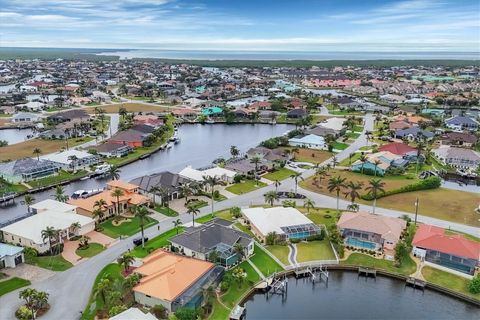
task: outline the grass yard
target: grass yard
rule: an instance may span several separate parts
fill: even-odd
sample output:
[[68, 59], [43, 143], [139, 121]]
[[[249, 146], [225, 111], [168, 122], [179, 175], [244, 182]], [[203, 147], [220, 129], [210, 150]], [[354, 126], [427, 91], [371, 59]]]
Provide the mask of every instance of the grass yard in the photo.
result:
[[207, 319], [212, 320], [223, 320], [228, 319], [231, 311], [232, 310], [228, 309], [219, 303], [219, 302], [216, 298], [214, 299], [213, 300], [213, 310], [211, 314], [209, 315]]
[[255, 236], [251, 230], [249, 229], [244, 225], [238, 222], [233, 225], [241, 231], [247, 234], [253, 238], [255, 238]]
[[263, 274], [264, 276], [268, 276], [275, 272], [282, 271], [283, 269], [269, 254], [262, 249], [257, 245], [256, 244], [254, 250], [254, 254], [250, 259], [250, 261], [254, 263], [257, 267]]
[[[64, 148], [66, 148], [66, 144], [65, 140], [46, 140], [36, 138], [38, 139], [33, 139], [23, 142], [6, 146], [1, 148], [0, 157], [0, 161], [14, 160], [26, 157], [35, 157], [33, 150], [38, 147], [42, 152], [42, 154], [47, 154], [57, 152]], [[83, 138], [75, 138], [69, 139], [69, 148], [94, 140], [92, 137], [85, 137]]]
[[[117, 238], [122, 235], [131, 236], [135, 234], [140, 231], [140, 219], [136, 216], [128, 219], [132, 221], [122, 223], [117, 226], [112, 225], [113, 219], [111, 219], [100, 224], [100, 226], [104, 229], [100, 232], [112, 238]], [[158, 223], [158, 221], [150, 217], [146, 217], [144, 220], [144, 227], [145, 229]]]
[[93, 285], [88, 304], [87, 305], [81, 316], [81, 320], [92, 320], [95, 318], [97, 310], [101, 310], [103, 308], [104, 304], [100, 296], [101, 295], [95, 296], [94, 289], [103, 277], [107, 277], [112, 283], [116, 279], [120, 279], [124, 276], [121, 275], [121, 266], [115, 263], [111, 263], [104, 267], [97, 276]]
[[[164, 112], [169, 110], [171, 108], [166, 108], [161, 106], [157, 106], [152, 104], [134, 103], [119, 103], [121, 104], [102, 105], [100, 108], [106, 111], [106, 113], [118, 113], [120, 108], [125, 108], [129, 112]], [[94, 114], [94, 107], [90, 108], [86, 108], [84, 109], [87, 113]]]
[[4, 295], [10, 292], [29, 285], [32, 283], [28, 280], [16, 277], [11, 278], [11, 279], [3, 281], [0, 282], [0, 296]]
[[360, 151], [355, 153], [354, 152], [351, 158], [348, 157], [340, 162], [339, 165], [340, 166], [348, 167], [356, 161], [360, 159], [361, 155]]
[[328, 226], [336, 223], [336, 209], [330, 209], [316, 208], [310, 209], [310, 213], [307, 213], [307, 209], [305, 208], [296, 208], [300, 211], [306, 214], [307, 217], [315, 223], [315, 224]]
[[333, 149], [338, 150], [345, 150], [349, 145], [345, 143], [338, 142], [334, 142], [333, 144], [332, 142]]
[[228, 307], [233, 308], [238, 302], [238, 301], [245, 292], [250, 289], [252, 285], [260, 280], [260, 277], [250, 264], [246, 260], [239, 265], [240, 269], [241, 268], [246, 272], [246, 278], [241, 282], [236, 282], [235, 285], [230, 286], [229, 290], [224, 294], [221, 297], [222, 302]]
[[358, 253], [352, 253], [345, 261], [341, 261], [340, 264], [345, 265], [349, 265], [366, 267], [378, 269], [400, 274], [406, 275], [410, 275], [416, 271], [416, 265], [414, 261], [409, 257], [403, 263], [399, 268], [395, 267], [393, 261], [385, 260], [381, 259], [377, 259], [367, 255]]
[[76, 252], [77, 255], [84, 258], [92, 257], [96, 255], [105, 250], [104, 246], [98, 243], [89, 243], [88, 248], [84, 249], [77, 249]]
[[296, 172], [286, 168], [281, 168], [279, 169], [274, 171], [266, 174], [262, 176], [264, 178], [272, 181], [276, 181], [276, 180], [280, 181], [284, 180], [288, 178], [293, 174]]
[[27, 189], [24, 185], [18, 184], [11, 184], [6, 182], [2, 180], [0, 180], [0, 195], [11, 192], [20, 193], [26, 191]]
[[288, 260], [289, 251], [289, 247], [285, 245], [270, 245], [265, 248], [270, 252], [284, 264], [289, 266], [290, 262]]
[[[146, 257], [151, 251], [155, 250], [168, 245], [169, 244], [168, 240], [173, 236], [177, 235], [177, 229], [172, 229], [157, 236], [149, 240], [145, 244], [145, 249], [140, 246], [135, 247], [131, 252], [135, 257], [142, 258]], [[178, 231], [179, 234], [183, 232], [185, 228], [179, 226]]]
[[36, 188], [48, 186], [70, 180], [83, 177], [87, 175], [87, 171], [81, 170], [80, 170], [75, 173], [70, 173], [62, 170], [60, 171], [59, 171], [57, 175], [47, 177], [28, 182], [27, 184], [31, 186], [31, 187], [35, 189]]
[[64, 271], [74, 266], [62, 257], [61, 254], [53, 256], [40, 256], [32, 257], [25, 254], [25, 262], [28, 264], [37, 266], [46, 269], [54, 271]]
[[239, 195], [250, 192], [263, 187], [267, 185], [266, 184], [260, 181], [248, 180], [242, 181], [244, 182], [234, 184], [225, 188], [225, 190], [226, 190], [232, 193]]
[[174, 217], [178, 216], [178, 212], [170, 208], [167, 208], [162, 206], [158, 204], [157, 203], [153, 209], [158, 212], [166, 216], [173, 217]]
[[319, 241], [301, 242], [296, 244], [297, 248], [297, 262], [302, 262], [320, 260], [335, 260], [335, 255], [331, 247], [330, 243], [328, 239], [326, 239]]
[[432, 283], [452, 290], [465, 295], [469, 296], [478, 300], [480, 300], [480, 294], [473, 294], [469, 292], [467, 287], [469, 280], [460, 276], [455, 275], [448, 272], [436, 269], [425, 265], [422, 269], [422, 274], [427, 281]]
[[294, 154], [294, 161], [303, 162], [307, 162], [315, 164], [317, 163], [321, 163], [325, 161], [333, 156], [333, 153], [327, 151], [304, 148], [299, 148], [299, 152]]

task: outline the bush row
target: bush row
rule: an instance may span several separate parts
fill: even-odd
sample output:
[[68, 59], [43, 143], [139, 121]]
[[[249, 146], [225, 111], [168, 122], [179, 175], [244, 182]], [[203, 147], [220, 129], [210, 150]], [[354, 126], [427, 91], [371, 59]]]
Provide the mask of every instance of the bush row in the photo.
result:
[[[387, 196], [401, 193], [417, 191], [433, 189], [439, 188], [441, 185], [441, 179], [438, 177], [430, 177], [416, 183], [404, 186], [400, 188], [386, 191], [386, 192], [377, 195], [377, 199]], [[374, 200], [373, 194], [365, 194], [360, 197], [364, 200]]]

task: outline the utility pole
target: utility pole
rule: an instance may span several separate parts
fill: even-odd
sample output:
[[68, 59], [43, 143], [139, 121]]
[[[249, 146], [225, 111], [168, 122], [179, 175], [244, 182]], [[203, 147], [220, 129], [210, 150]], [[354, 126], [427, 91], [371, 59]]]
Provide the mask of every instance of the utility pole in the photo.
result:
[[414, 223], [416, 227], [417, 224], [418, 208], [419, 204], [419, 199], [417, 196], [415, 204], [415, 218]]

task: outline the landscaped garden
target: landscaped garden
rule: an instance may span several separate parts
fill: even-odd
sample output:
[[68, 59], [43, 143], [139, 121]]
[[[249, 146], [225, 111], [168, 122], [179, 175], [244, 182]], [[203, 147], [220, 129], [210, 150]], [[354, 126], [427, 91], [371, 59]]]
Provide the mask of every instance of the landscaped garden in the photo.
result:
[[394, 273], [405, 275], [410, 275], [416, 271], [416, 265], [414, 261], [408, 256], [404, 258], [402, 263], [400, 267], [395, 266], [394, 261], [387, 260], [383, 259], [377, 259], [371, 256], [359, 253], [351, 253], [346, 260], [340, 262], [340, 264], [345, 265], [361, 266], [364, 267], [373, 268], [379, 270], [383, 270]]
[[231, 193], [239, 195], [253, 191], [263, 187], [267, 185], [266, 184], [260, 181], [254, 180], [246, 180], [239, 183], [236, 183], [229, 186], [225, 188], [225, 190], [231, 192]]
[[264, 178], [272, 181], [276, 181], [276, 180], [280, 181], [284, 180], [288, 178], [293, 174], [296, 172], [286, 168], [281, 168], [271, 172], [270, 172], [262, 176]]
[[[121, 236], [132, 236], [140, 231], [140, 219], [136, 216], [128, 218], [122, 217], [115, 217], [104, 222], [99, 225], [99, 230], [104, 234], [112, 238], [117, 238]], [[150, 217], [146, 217], [144, 220], [144, 227], [145, 229], [158, 223], [158, 221]]]
[[8, 280], [0, 281], [0, 296], [4, 295], [19, 288], [30, 285], [32, 283], [29, 281], [21, 278], [15, 277], [9, 279]]
[[150, 253], [155, 250], [169, 245], [168, 239], [176, 235], [183, 232], [185, 228], [180, 226], [179, 225], [178, 230], [174, 228], [153, 238], [148, 240], [145, 244], [145, 246], [143, 249], [141, 245], [136, 247], [132, 250], [132, 254], [136, 257], [141, 258], [145, 257]]
[[77, 249], [76, 252], [77, 255], [83, 258], [93, 257], [94, 256], [105, 250], [104, 246], [98, 243], [89, 243], [87, 246], [80, 248]]

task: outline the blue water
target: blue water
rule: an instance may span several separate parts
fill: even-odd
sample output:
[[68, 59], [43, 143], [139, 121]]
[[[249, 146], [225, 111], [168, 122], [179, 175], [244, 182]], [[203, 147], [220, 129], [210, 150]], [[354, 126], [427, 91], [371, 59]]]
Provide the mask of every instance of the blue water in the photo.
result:
[[347, 238], [346, 243], [347, 245], [357, 247], [366, 249], [373, 250], [376, 248], [376, 245], [373, 243], [366, 241], [359, 240], [354, 238]]
[[124, 50], [103, 52], [99, 55], [113, 55], [118, 56], [122, 59], [137, 58], [153, 58], [176, 59], [207, 60], [315, 60], [319, 61], [326, 60], [369, 60], [388, 59], [411, 60], [443, 59], [466, 60], [479, 60], [480, 56], [478, 52], [343, 52], [339, 51], [335, 52], [331, 51], [241, 51], [209, 50], [173, 50], [133, 49], [131, 50]]

